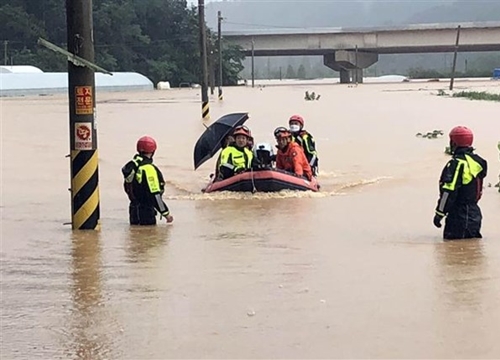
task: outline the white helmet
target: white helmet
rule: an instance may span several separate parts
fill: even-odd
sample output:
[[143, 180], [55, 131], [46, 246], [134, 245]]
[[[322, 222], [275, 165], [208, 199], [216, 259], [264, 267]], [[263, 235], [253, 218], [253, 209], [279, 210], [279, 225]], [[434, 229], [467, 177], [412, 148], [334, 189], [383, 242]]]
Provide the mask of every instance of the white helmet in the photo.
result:
[[259, 143], [254, 146], [254, 154], [255, 158], [259, 160], [260, 164], [266, 166], [270, 166], [272, 161], [271, 159], [274, 154], [273, 147], [268, 143]]
[[262, 151], [270, 153], [268, 154], [270, 155], [274, 155], [272, 146], [268, 143], [259, 143], [254, 146], [254, 155], [257, 156], [258, 156], [259, 152], [263, 152]]

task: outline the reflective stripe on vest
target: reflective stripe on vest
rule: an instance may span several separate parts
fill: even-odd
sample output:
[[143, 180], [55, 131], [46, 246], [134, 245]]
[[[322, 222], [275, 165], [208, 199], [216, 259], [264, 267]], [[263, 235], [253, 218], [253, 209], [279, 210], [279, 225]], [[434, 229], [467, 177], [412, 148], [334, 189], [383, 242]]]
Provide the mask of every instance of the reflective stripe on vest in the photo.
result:
[[479, 173], [483, 170], [483, 167], [470, 156], [465, 153], [465, 159], [455, 159], [459, 162], [454, 175], [452, 182], [443, 185], [443, 189], [451, 191], [455, 190], [458, 179], [460, 168], [463, 167], [462, 181], [463, 186], [469, 184], [472, 180], [476, 178]]
[[136, 178], [138, 183], [141, 184], [143, 179], [143, 174], [145, 174], [147, 183], [150, 191], [152, 193], [156, 193], [161, 192], [160, 182], [159, 181], [157, 173], [155, 167], [151, 164], [146, 164], [139, 167], [138, 172]]
[[132, 170], [130, 174], [125, 178], [125, 182], [127, 183], [131, 183], [136, 175], [134, 170]]
[[[132, 170], [129, 175], [125, 178], [125, 182], [127, 183], [131, 183], [134, 179], [136, 176], [136, 171], [134, 170]], [[131, 160], [137, 168], [138, 168], [143, 159], [142, 157], [137, 155]]]
[[253, 153], [245, 147], [242, 152], [236, 148], [231, 146], [224, 149], [221, 160], [221, 166], [229, 168], [235, 171], [242, 169], [250, 168], [252, 160]]
[[315, 156], [316, 158], [317, 153], [315, 150], [311, 150], [309, 147], [309, 143], [306, 139], [310, 136], [306, 133], [302, 135], [299, 135], [296, 137], [295, 138], [297, 142], [298, 143], [302, 146], [307, 154], [310, 154]]
[[132, 159], [132, 160], [135, 165], [138, 166], [141, 164], [139, 163], [143, 161], [143, 158], [139, 156], [137, 156]]

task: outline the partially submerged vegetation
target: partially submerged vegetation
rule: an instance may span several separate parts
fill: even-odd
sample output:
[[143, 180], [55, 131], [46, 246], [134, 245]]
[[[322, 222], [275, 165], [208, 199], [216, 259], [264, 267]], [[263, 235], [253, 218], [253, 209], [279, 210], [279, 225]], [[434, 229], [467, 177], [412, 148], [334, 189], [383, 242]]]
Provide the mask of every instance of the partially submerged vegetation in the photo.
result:
[[[452, 94], [451, 96], [453, 97], [462, 98], [466, 98], [472, 100], [500, 101], [500, 94], [485, 92], [487, 91], [480, 91], [482, 92], [474, 91], [460, 91], [462, 92], [457, 92]], [[451, 95], [441, 89], [439, 89], [436, 95], [439, 96], [449, 96]]]
[[[408, 70], [408, 76], [412, 79], [445, 79], [450, 78], [452, 74], [451, 70], [437, 70], [431, 69], [413, 68]], [[489, 63], [481, 66], [481, 69], [471, 69], [463, 72], [458, 71], [454, 73], [455, 78], [473, 78], [482, 77], [489, 78], [492, 76], [491, 67]]]
[[432, 132], [422, 133], [420, 133], [420, 132], [416, 134], [416, 137], [428, 138], [429, 139], [437, 138], [443, 136], [444, 133], [443, 130], [433, 130]]
[[467, 98], [473, 100], [479, 100], [496, 101], [500, 101], [500, 94], [490, 93], [489, 93], [485, 91], [480, 92], [474, 91], [463, 91], [455, 93], [451, 96], [456, 97], [460, 97]]
[[319, 100], [321, 96], [320, 94], [316, 95], [315, 92], [309, 93], [307, 90], [305, 93], [305, 97], [304, 97], [306, 101], [308, 101]]

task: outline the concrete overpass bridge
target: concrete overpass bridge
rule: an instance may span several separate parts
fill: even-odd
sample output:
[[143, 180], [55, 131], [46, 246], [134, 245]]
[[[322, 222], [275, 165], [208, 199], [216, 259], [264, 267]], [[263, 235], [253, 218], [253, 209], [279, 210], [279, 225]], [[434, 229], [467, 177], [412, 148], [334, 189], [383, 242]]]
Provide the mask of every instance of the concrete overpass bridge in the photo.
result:
[[239, 32], [222, 32], [223, 37], [231, 43], [241, 46], [246, 56], [267, 56], [322, 55], [324, 59], [324, 64], [335, 71], [340, 71], [340, 83], [358, 82], [362, 82], [363, 70], [378, 61], [378, 54], [432, 53], [454, 52], [457, 35], [457, 26], [461, 27], [460, 31], [458, 52], [500, 51], [500, 22], [479, 22], [471, 23], [419, 24], [398, 27], [376, 28], [335, 28], [252, 30]]

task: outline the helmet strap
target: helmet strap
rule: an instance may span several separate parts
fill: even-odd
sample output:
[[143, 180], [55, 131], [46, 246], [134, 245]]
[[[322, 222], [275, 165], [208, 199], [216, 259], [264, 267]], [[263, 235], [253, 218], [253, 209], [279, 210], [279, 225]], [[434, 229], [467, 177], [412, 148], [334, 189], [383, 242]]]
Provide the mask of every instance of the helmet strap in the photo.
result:
[[153, 153], [140, 152], [140, 155], [144, 157], [152, 159], [154, 155], [154, 151]]

